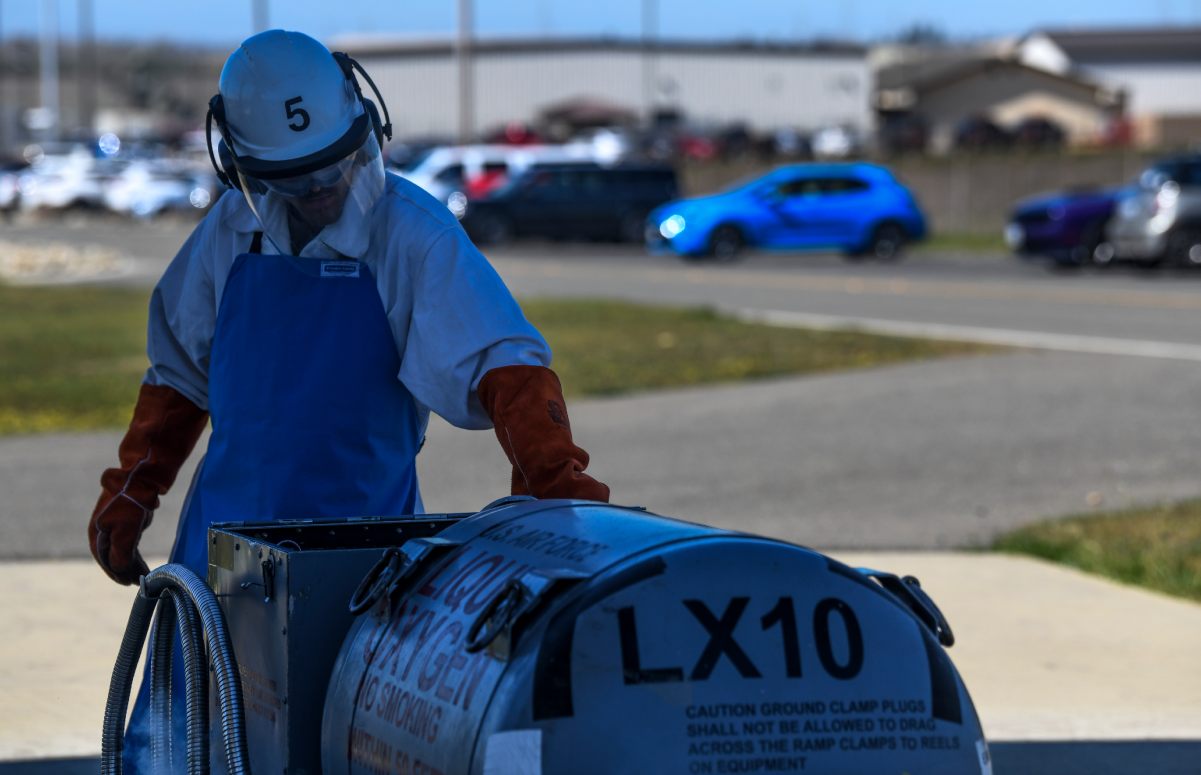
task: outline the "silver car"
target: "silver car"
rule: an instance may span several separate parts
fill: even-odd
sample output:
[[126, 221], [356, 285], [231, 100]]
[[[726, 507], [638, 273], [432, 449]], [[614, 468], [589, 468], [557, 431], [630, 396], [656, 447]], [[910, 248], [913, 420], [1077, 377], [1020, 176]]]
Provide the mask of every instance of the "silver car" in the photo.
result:
[[1111, 251], [1112, 258], [1154, 265], [1167, 261], [1192, 266], [1201, 266], [1201, 155], [1168, 159], [1154, 165], [1141, 174], [1137, 185], [1119, 199], [1106, 231], [1106, 250]]

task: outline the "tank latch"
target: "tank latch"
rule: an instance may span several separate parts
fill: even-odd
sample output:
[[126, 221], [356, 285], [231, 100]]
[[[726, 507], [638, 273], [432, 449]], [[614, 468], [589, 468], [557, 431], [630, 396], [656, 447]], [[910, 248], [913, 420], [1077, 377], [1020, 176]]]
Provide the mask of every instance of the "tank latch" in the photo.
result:
[[589, 577], [588, 574], [562, 569], [550, 569], [528, 572], [517, 578], [511, 580], [492, 598], [472, 624], [467, 634], [464, 647], [467, 652], [474, 653], [487, 648], [490, 655], [503, 661], [509, 659], [515, 640], [515, 628], [521, 619], [538, 607], [544, 600]]
[[859, 568], [860, 572], [876, 581], [911, 611], [936, 637], [939, 643], [945, 647], [953, 646], [955, 639], [948, 622], [932, 599], [921, 587], [919, 580], [912, 576], [899, 577], [894, 574], [878, 571], [867, 568]]
[[408, 579], [414, 575], [419, 567], [453, 548], [460, 546], [460, 542], [433, 536], [410, 539], [399, 547], [390, 547], [365, 576], [352, 596], [349, 605], [350, 613], [357, 616], [368, 610], [380, 599], [386, 595], [392, 599]]

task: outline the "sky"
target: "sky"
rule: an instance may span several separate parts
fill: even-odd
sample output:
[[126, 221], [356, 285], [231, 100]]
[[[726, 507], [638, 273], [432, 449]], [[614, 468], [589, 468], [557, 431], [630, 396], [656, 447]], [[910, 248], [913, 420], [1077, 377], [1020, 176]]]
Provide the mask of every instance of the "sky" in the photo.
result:
[[[954, 39], [1017, 35], [1039, 27], [1201, 26], [1201, 0], [1006, 0], [1002, 2], [959, 0], [602, 0], [473, 0], [477, 36], [562, 36], [603, 35], [635, 37], [641, 34], [645, 7], [655, 7], [659, 37], [692, 40], [744, 39], [784, 41], [832, 38], [866, 42], [890, 38], [918, 23], [932, 25]], [[80, 8], [91, 4], [97, 38], [145, 41], [161, 39], [208, 45], [233, 45], [253, 32], [255, 0], [0, 0], [0, 37], [36, 34], [46, 5], [56, 6], [61, 36], [69, 39], [78, 35]], [[411, 37], [450, 36], [455, 32], [457, 0], [257, 0], [267, 8], [268, 26], [301, 30], [324, 40], [345, 34], [372, 33]]]

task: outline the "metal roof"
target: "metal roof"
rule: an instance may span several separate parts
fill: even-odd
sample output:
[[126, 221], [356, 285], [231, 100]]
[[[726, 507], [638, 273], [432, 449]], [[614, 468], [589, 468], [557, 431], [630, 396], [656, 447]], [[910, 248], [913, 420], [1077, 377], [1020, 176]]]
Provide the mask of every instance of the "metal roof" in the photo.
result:
[[1037, 31], [1030, 36], [1041, 34], [1049, 38], [1064, 52], [1074, 65], [1145, 63], [1201, 62], [1201, 27], [1161, 27], [1151, 28], [1046, 29]]
[[[569, 38], [499, 38], [475, 39], [470, 43], [473, 54], [569, 53], [583, 51], [610, 51], [726, 55], [804, 56], [809, 55], [861, 58], [866, 56], [867, 48], [861, 45], [842, 41], [776, 42], [742, 40], [710, 41], [662, 40], [646, 41], [635, 38], [603, 37]], [[415, 38], [369, 35], [346, 35], [329, 41], [331, 49], [345, 50], [356, 56], [391, 56], [396, 57], [446, 55], [453, 53], [456, 44], [454, 38]]]
[[955, 53], [933, 53], [927, 57], [884, 66], [878, 69], [876, 75], [877, 87], [883, 89], [902, 88], [906, 87], [922, 90], [927, 84], [953, 77], [979, 66], [981, 62], [993, 58], [965, 52]]
[[1057, 81], [1098, 96], [1105, 90], [1092, 81], [1075, 74], [1062, 75], [1031, 67], [1013, 59], [994, 56], [950, 57], [906, 63], [881, 68], [877, 74], [877, 90], [910, 89], [917, 93], [926, 94], [980, 74], [998, 70], [1009, 70], [1027, 73], [1037, 77]]

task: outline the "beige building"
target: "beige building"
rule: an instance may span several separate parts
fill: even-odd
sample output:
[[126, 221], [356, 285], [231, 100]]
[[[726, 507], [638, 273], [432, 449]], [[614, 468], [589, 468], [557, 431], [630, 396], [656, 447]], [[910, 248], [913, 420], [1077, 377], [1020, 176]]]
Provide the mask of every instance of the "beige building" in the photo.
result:
[[1072, 74], [1061, 74], [1028, 65], [1008, 56], [949, 51], [940, 53], [930, 52], [920, 59], [904, 60], [880, 67], [876, 77], [875, 106], [882, 127], [886, 128], [904, 120], [919, 121], [927, 128], [929, 149], [941, 153], [953, 148], [957, 129], [964, 120], [975, 117], [987, 119], [1003, 129], [1012, 128], [1025, 119], [1040, 118], [1049, 120], [1064, 130], [1068, 144], [1081, 145], [1104, 143], [1122, 109], [1122, 93]]
[[1059, 75], [1083, 77], [1126, 95], [1126, 109], [1134, 128], [1134, 139], [1139, 145], [1158, 147], [1185, 147], [1201, 141], [1201, 26], [1176, 28], [1040, 30], [1025, 36], [1014, 47], [1015, 58], [1029, 66]]

